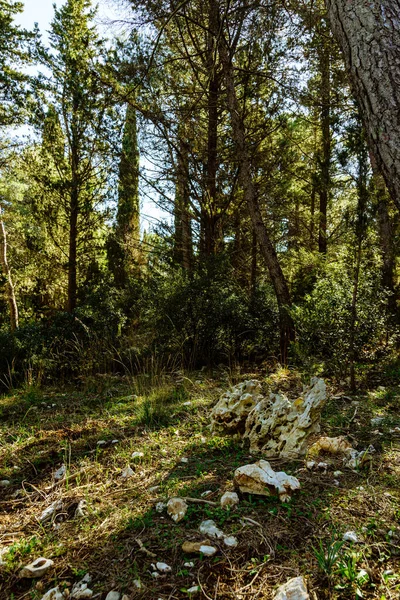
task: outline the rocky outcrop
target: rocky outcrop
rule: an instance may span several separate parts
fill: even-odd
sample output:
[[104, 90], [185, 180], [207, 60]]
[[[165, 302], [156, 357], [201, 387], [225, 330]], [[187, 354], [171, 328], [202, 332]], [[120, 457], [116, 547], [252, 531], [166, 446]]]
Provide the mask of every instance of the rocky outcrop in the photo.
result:
[[260, 381], [252, 380], [248, 380], [237, 385], [231, 390], [229, 390], [223, 394], [211, 413], [211, 428], [214, 433], [244, 434], [245, 429], [246, 420], [250, 412], [262, 398], [260, 393], [261, 387]]
[[322, 379], [313, 378], [309, 387], [304, 390], [302, 396], [293, 401], [289, 400], [285, 395], [273, 394], [257, 403], [247, 417], [244, 437], [250, 441], [250, 451], [255, 452], [261, 452], [267, 456], [276, 456], [290, 458], [305, 455], [307, 450], [307, 442], [310, 436], [320, 431], [320, 421], [321, 411], [326, 399], [326, 385]]
[[234, 483], [237, 485], [241, 492], [268, 496], [278, 494], [281, 501], [285, 502], [289, 501], [293, 492], [301, 487], [298, 479], [283, 472], [275, 472], [271, 467], [269, 462], [261, 460], [256, 463], [243, 466], [235, 470], [234, 477]]

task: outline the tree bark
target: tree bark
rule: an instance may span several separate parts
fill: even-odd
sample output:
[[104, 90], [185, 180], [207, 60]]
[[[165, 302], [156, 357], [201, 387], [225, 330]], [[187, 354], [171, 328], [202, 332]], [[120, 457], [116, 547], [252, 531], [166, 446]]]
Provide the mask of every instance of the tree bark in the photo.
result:
[[319, 211], [319, 219], [318, 242], [319, 252], [323, 254], [327, 253], [327, 214], [330, 189], [331, 142], [331, 129], [330, 125], [331, 119], [331, 101], [330, 78], [330, 57], [329, 38], [322, 37], [319, 53], [319, 65], [321, 80], [321, 104], [320, 117], [322, 140], [321, 173], [321, 177], [319, 193], [320, 202]]
[[207, 72], [209, 79], [208, 87], [207, 126], [207, 156], [205, 168], [206, 182], [205, 206], [203, 207], [202, 222], [202, 250], [204, 255], [209, 256], [216, 254], [220, 242], [221, 234], [217, 202], [217, 180], [218, 158], [217, 150], [218, 138], [218, 104], [220, 84], [215, 62], [215, 55], [216, 33], [218, 29], [218, 6], [214, 0], [209, 0], [208, 13], [208, 19], [209, 25], [207, 35]]
[[295, 335], [294, 324], [289, 311], [291, 304], [289, 289], [284, 275], [279, 263], [278, 257], [262, 218], [262, 214], [258, 202], [252, 175], [249, 155], [245, 140], [245, 126], [242, 118], [236, 93], [233, 68], [225, 41], [221, 35], [219, 41], [219, 53], [223, 69], [226, 87], [227, 100], [232, 126], [233, 139], [236, 147], [236, 157], [240, 167], [240, 180], [251, 219], [253, 228], [260, 246], [260, 250], [266, 263], [276, 295], [279, 310], [280, 326], [280, 356], [283, 364], [287, 363], [289, 343], [294, 340]]
[[6, 294], [10, 312], [10, 321], [11, 331], [15, 331], [18, 327], [19, 320], [18, 311], [14, 288], [11, 275], [11, 271], [8, 263], [7, 254], [7, 236], [5, 226], [3, 221], [0, 217], [0, 261], [6, 281]]
[[393, 201], [400, 211], [400, 0], [326, 0], [332, 30], [342, 49], [346, 65], [356, 98], [360, 106], [370, 148], [383, 175]]
[[181, 139], [177, 159], [176, 185], [174, 211], [174, 253], [177, 261], [187, 272], [191, 271], [193, 259], [192, 229], [191, 225], [189, 189], [188, 154], [188, 144]]

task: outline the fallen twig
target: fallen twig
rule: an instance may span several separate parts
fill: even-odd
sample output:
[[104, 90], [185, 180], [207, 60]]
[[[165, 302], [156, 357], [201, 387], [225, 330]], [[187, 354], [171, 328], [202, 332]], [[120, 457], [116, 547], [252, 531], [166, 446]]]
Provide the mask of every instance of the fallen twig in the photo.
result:
[[141, 551], [142, 551], [149, 556], [153, 558], [156, 558], [157, 556], [156, 554], [150, 551], [145, 547], [143, 543], [140, 539], [136, 538], [136, 541]]

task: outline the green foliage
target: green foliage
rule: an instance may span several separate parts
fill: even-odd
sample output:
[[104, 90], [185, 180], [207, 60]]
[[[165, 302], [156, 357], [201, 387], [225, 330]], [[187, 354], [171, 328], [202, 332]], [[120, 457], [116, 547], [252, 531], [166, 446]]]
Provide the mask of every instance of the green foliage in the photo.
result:
[[318, 563], [319, 569], [329, 577], [333, 574], [334, 569], [338, 562], [341, 556], [341, 551], [344, 544], [343, 540], [339, 540], [333, 535], [332, 538], [325, 543], [320, 539], [317, 547], [312, 546], [313, 551]]
[[152, 338], [151, 347], [158, 353], [172, 353], [179, 356], [183, 364], [194, 365], [201, 363], [231, 362], [236, 360], [249, 359], [273, 350], [277, 332], [277, 310], [269, 288], [258, 289], [254, 299], [250, 299], [248, 294], [235, 279], [229, 264], [223, 259], [214, 261], [190, 275], [171, 266], [148, 281], [142, 318], [144, 324]]
[[30, 100], [27, 84], [30, 78], [21, 70], [32, 60], [33, 50], [33, 42], [36, 36], [36, 32], [29, 32], [16, 25], [13, 21], [16, 15], [23, 11], [23, 3], [13, 0], [0, 0], [0, 127], [20, 124], [27, 118]]
[[[303, 360], [310, 360], [311, 357], [325, 364], [326, 369], [338, 376], [343, 377], [347, 375], [349, 362], [352, 289], [351, 270], [346, 263], [346, 256], [336, 256], [336, 262], [329, 264], [319, 276], [311, 292], [292, 310], [298, 335], [296, 353]], [[360, 277], [355, 340], [356, 355], [359, 361], [370, 360], [379, 348], [382, 337], [386, 332], [385, 302], [387, 297], [380, 287], [379, 272], [365, 268]]]

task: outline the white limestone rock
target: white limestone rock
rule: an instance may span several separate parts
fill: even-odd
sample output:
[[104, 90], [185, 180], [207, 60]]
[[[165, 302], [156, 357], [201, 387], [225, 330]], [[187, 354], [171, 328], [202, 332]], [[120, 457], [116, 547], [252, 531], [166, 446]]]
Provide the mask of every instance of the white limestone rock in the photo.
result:
[[201, 533], [215, 539], [221, 539], [225, 537], [225, 534], [217, 527], [216, 523], [212, 520], [204, 520], [200, 525], [199, 529], [200, 533]]
[[321, 412], [326, 399], [326, 386], [324, 380], [312, 377], [311, 385], [303, 390], [302, 396], [293, 401], [289, 400], [286, 396], [278, 394], [270, 394], [269, 398], [265, 398], [259, 401], [249, 414], [246, 421], [244, 437], [249, 440], [251, 452], [260, 452], [267, 456], [278, 456], [284, 458], [293, 458], [306, 454], [308, 438], [320, 430], [320, 422]]
[[84, 518], [86, 515], [87, 504], [86, 500], [82, 499], [83, 500], [80, 500], [75, 511], [75, 518]]
[[240, 467], [234, 472], [234, 482], [242, 492], [261, 495], [269, 496], [277, 493], [282, 502], [286, 502], [290, 500], [292, 492], [300, 488], [300, 483], [298, 479], [283, 472], [275, 472], [271, 467], [269, 462], [261, 460], [253, 464], [251, 464]]
[[70, 598], [76, 600], [84, 600], [88, 598], [92, 598], [93, 592], [88, 586], [91, 582], [91, 576], [87, 573], [80, 582], [75, 583], [72, 588]]
[[43, 596], [41, 600], [64, 600], [68, 597], [64, 595], [64, 593], [59, 589], [58, 585], [57, 587], [51, 589]]
[[107, 595], [105, 600], [120, 600], [121, 596], [121, 595], [119, 592], [115, 591], [110, 591]]
[[192, 595], [200, 592], [201, 588], [199, 587], [201, 586], [195, 585], [186, 590], [186, 592], [190, 595]]
[[347, 542], [358, 543], [359, 543], [359, 539], [357, 535], [354, 531], [348, 531], [343, 534], [343, 541]]
[[221, 498], [220, 502], [222, 508], [227, 509], [225, 508], [230, 508], [239, 504], [239, 498], [236, 492], [225, 492]]
[[55, 563], [50, 559], [39, 557], [34, 561], [23, 568], [20, 573], [20, 578], [40, 578], [50, 570]]
[[139, 451], [136, 451], [131, 454], [131, 459], [136, 460], [134, 459], [139, 459], [144, 457], [144, 453]]
[[308, 456], [314, 458], [318, 456], [321, 452], [335, 455], [339, 454], [348, 455], [352, 448], [350, 443], [344, 437], [340, 436], [341, 437], [321, 437], [309, 448], [308, 452]]
[[344, 466], [351, 469], [356, 469], [360, 468], [372, 460], [372, 454], [376, 451], [374, 446], [370, 445], [367, 449], [359, 451], [351, 448], [343, 460]]
[[306, 583], [303, 577], [298, 577], [288, 580], [286, 583], [279, 587], [273, 599], [274, 600], [310, 600], [310, 597], [307, 591]]
[[248, 380], [237, 385], [223, 394], [211, 412], [211, 430], [215, 433], [220, 433], [243, 434], [245, 430], [245, 426], [246, 420], [250, 412], [262, 398], [260, 394], [261, 386], [260, 382], [253, 380]]
[[157, 562], [156, 564], [156, 568], [159, 572], [164, 573], [171, 572], [172, 570], [172, 569], [167, 563], [161, 562]]
[[127, 466], [121, 473], [121, 478], [129, 478], [133, 476], [134, 476], [134, 472], [130, 466]]
[[181, 498], [176, 497], [170, 499], [167, 504], [167, 509], [168, 515], [172, 518], [175, 523], [179, 522], [185, 517], [188, 507], [187, 503]]
[[62, 500], [59, 500], [54, 502], [46, 509], [45, 509], [39, 517], [39, 520], [42, 524], [46, 522], [56, 515], [57, 513], [63, 509], [63, 504]]
[[213, 556], [217, 552], [217, 548], [214, 547], [209, 540], [204, 540], [200, 542], [193, 542], [187, 541], [182, 544], [182, 550], [186, 553], [200, 553], [206, 556]]
[[65, 464], [63, 464], [59, 469], [55, 471], [54, 475], [54, 479], [56, 480], [60, 480], [63, 479], [66, 473], [67, 469]]
[[158, 513], [162, 513], [165, 509], [167, 506], [167, 504], [163, 502], [158, 502], [155, 507], [155, 509]]
[[9, 487], [11, 484], [9, 480], [5, 479], [0, 481], [0, 487], [3, 488]]
[[224, 537], [224, 543], [227, 547], [232, 548], [237, 546], [238, 544], [238, 539], [233, 536], [226, 536], [228, 537]]

